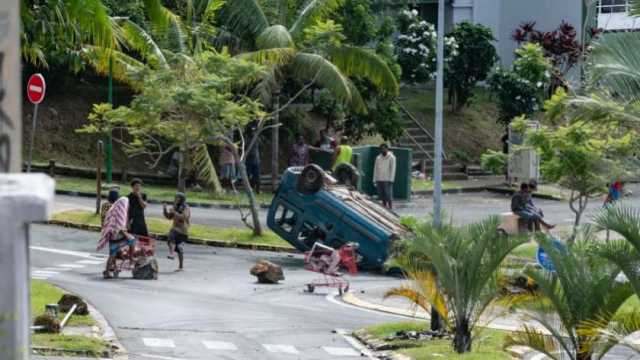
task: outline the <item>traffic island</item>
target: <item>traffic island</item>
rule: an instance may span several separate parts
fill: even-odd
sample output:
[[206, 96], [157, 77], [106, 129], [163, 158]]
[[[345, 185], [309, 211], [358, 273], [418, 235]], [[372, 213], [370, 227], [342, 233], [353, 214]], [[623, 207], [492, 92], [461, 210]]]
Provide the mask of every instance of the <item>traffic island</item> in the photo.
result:
[[491, 360], [505, 360], [512, 359], [513, 353], [503, 349], [503, 340], [507, 332], [485, 328], [479, 328], [474, 340], [472, 352], [459, 354], [454, 351], [452, 345], [452, 339], [450, 334], [437, 334], [430, 331], [428, 322], [400, 322], [396, 323], [387, 323], [364, 328], [353, 332], [354, 337], [364, 344], [382, 359], [404, 360], [409, 359], [417, 360], [438, 359]]
[[[31, 280], [31, 312], [36, 325], [42, 325], [44, 320], [57, 325], [49, 328], [38, 326], [33, 329], [35, 333], [31, 335], [31, 350], [34, 355], [61, 356], [92, 357], [110, 358], [122, 352], [122, 347], [117, 341], [112, 330], [102, 316], [97, 310], [74, 295], [67, 294], [59, 288], [40, 280]], [[63, 311], [58, 311], [54, 314], [47, 312], [46, 308], [51, 309], [58, 305], [57, 309], [70, 310], [67, 306], [70, 298], [76, 299], [82, 309], [78, 314], [75, 310], [68, 318], [64, 327], [60, 330], [60, 325], [64, 320], [67, 313]]]

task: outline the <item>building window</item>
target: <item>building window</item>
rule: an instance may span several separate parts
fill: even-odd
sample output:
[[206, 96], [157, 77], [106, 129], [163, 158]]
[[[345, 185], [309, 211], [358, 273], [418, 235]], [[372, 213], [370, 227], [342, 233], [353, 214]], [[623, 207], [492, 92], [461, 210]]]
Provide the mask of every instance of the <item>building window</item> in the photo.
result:
[[626, 13], [629, 7], [628, 0], [600, 0], [598, 7], [599, 13], [603, 14], [622, 13]]

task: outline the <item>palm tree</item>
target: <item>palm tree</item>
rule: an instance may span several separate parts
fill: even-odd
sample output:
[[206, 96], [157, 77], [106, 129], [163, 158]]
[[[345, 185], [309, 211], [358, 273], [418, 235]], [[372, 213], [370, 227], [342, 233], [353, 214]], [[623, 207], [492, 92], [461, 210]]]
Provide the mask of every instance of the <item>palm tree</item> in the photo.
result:
[[524, 237], [506, 237], [498, 234], [499, 221], [497, 217], [492, 218], [460, 228], [455, 228], [450, 224], [438, 227], [426, 222], [416, 227], [414, 238], [406, 239], [402, 253], [392, 259], [392, 265], [399, 266], [413, 282], [413, 286], [402, 286], [388, 291], [386, 296], [398, 296], [407, 298], [419, 306], [426, 308], [429, 303], [434, 307], [454, 334], [453, 347], [459, 353], [470, 352], [472, 347], [472, 331], [485, 311], [499, 295], [498, 272], [501, 263], [512, 250], [527, 241]]
[[[386, 63], [373, 52], [363, 48], [338, 43], [332, 44], [325, 43], [319, 46], [310, 45], [304, 42], [305, 31], [337, 9], [340, 4], [340, 0], [311, 0], [300, 9], [296, 18], [287, 19], [285, 6], [278, 6], [276, 10], [276, 21], [271, 24], [258, 0], [228, 0], [221, 8], [218, 19], [225, 30], [234, 35], [248, 52], [241, 55], [271, 67], [259, 88], [262, 102], [268, 106], [276, 104], [273, 108], [278, 108], [277, 102], [283, 77], [289, 76], [295, 79], [328, 89], [338, 101], [350, 105], [357, 112], [366, 113], [366, 107], [358, 91], [349, 77], [357, 77], [367, 79], [384, 94], [395, 96], [399, 93], [398, 83]], [[272, 176], [275, 180], [277, 173], [278, 141], [277, 130], [273, 130], [273, 141]], [[277, 112], [274, 117], [274, 123], [278, 123]]]
[[532, 312], [531, 316], [546, 332], [524, 325], [522, 331], [509, 335], [505, 343], [505, 347], [514, 345], [527, 346], [548, 356], [553, 359], [564, 359], [587, 360], [599, 352], [603, 355], [602, 338], [598, 331], [584, 331], [584, 327], [597, 322], [600, 329], [608, 327], [614, 321], [614, 315], [624, 302], [634, 293], [630, 284], [615, 281], [621, 269], [605, 261], [593, 253], [593, 233], [587, 229], [583, 238], [568, 249], [558, 247], [545, 235], [539, 235], [537, 239], [554, 264], [556, 272], [530, 269], [525, 270], [525, 274], [538, 285], [539, 293], [530, 295], [528, 306]]

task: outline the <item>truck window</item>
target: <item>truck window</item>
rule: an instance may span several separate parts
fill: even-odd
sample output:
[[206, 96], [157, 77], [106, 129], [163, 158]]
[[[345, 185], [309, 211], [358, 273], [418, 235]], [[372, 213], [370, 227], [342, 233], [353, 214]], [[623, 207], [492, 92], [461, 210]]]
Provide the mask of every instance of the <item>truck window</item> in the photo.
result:
[[312, 225], [311, 223], [304, 221], [302, 228], [298, 235], [298, 241], [303, 243], [310, 248], [317, 241], [324, 241], [326, 237], [325, 232], [321, 230], [318, 226]]
[[281, 204], [279, 204], [276, 209], [275, 216], [276, 223], [286, 232], [292, 232], [297, 222], [297, 214], [292, 210], [288, 208]]

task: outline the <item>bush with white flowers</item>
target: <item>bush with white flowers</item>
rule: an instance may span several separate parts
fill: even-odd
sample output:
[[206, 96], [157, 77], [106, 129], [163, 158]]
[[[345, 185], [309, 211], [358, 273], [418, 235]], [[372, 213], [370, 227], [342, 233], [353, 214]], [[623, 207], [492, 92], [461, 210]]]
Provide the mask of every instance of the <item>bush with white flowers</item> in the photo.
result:
[[[420, 18], [416, 10], [406, 10], [400, 13], [398, 20], [400, 35], [396, 38], [395, 45], [397, 58], [402, 70], [402, 76], [404, 81], [415, 83], [420, 83], [429, 81], [435, 78], [436, 70], [436, 59], [437, 33], [433, 24], [428, 23]], [[445, 37], [445, 66], [457, 53], [458, 46], [454, 38], [450, 37]]]

